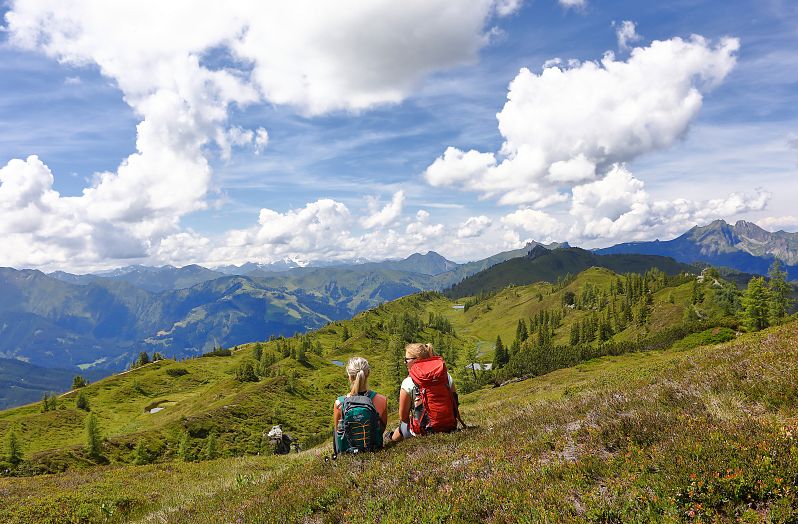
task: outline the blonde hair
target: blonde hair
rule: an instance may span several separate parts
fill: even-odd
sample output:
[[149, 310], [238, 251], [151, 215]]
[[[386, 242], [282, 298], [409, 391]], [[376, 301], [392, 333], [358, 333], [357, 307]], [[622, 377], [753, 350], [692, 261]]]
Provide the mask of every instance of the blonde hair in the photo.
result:
[[370, 367], [368, 362], [365, 358], [359, 357], [353, 357], [348, 361], [346, 369], [351, 385], [350, 395], [356, 395], [359, 393], [368, 389], [368, 378], [370, 371]]
[[418, 359], [427, 358], [431, 357], [435, 355], [433, 345], [428, 343], [410, 343], [405, 346], [405, 354], [407, 358], [414, 358]]

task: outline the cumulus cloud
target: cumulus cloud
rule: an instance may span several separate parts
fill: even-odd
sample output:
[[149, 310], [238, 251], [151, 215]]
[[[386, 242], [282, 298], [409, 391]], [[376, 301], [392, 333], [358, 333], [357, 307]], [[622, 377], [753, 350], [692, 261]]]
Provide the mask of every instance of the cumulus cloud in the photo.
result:
[[636, 33], [636, 26], [634, 22], [626, 20], [617, 25], [616, 33], [619, 49], [623, 51], [628, 51], [630, 48], [630, 44], [641, 40], [641, 36]]
[[473, 238], [478, 237], [484, 233], [486, 229], [492, 225], [492, 221], [485, 215], [482, 215], [468, 218], [464, 224], [457, 230], [457, 237], [462, 239], [465, 238]]
[[705, 223], [718, 218], [728, 218], [745, 213], [763, 210], [771, 197], [770, 193], [758, 188], [753, 195], [733, 193], [721, 198], [702, 200], [681, 199], [653, 201], [645, 188], [644, 182], [634, 177], [625, 166], [616, 165], [603, 179], [572, 188], [573, 199], [570, 211], [574, 221], [569, 233], [572, 238], [581, 238], [588, 242], [595, 239], [611, 240], [624, 239], [642, 239], [679, 233], [698, 223]]
[[554, 239], [564, 232], [561, 222], [555, 218], [541, 211], [527, 208], [523, 208], [502, 217], [501, 222], [505, 225], [516, 231], [521, 231], [533, 235], [527, 240], [550, 241]]
[[667, 147], [683, 136], [702, 104], [702, 94], [721, 82], [735, 65], [739, 41], [733, 38], [724, 38], [715, 45], [698, 35], [686, 40], [679, 38], [652, 42], [650, 46], [635, 48], [627, 61], [619, 61], [609, 52], [598, 62], [571, 63], [567, 69], [552, 64], [537, 75], [524, 67], [510, 84], [506, 103], [497, 117], [503, 144], [498, 154], [470, 150], [465, 152], [451, 146], [424, 171], [424, 178], [433, 186], [451, 186], [480, 193], [487, 198], [498, 197], [501, 203], [520, 203], [519, 192], [528, 195], [524, 200], [529, 201], [536, 193], [542, 197], [549, 192], [540, 189], [573, 186], [607, 173], [613, 164], [628, 161], [647, 152]]
[[[119, 88], [125, 101], [139, 117], [135, 151], [113, 171], [98, 173], [80, 197], [65, 198], [50, 192], [48, 213], [55, 213], [54, 222], [87, 228], [88, 234], [105, 234], [104, 239], [128, 247], [113, 252], [155, 256], [155, 250], [166, 238], [179, 239], [181, 217], [206, 208], [212, 176], [208, 155], [215, 143], [222, 158], [229, 158], [235, 147], [252, 146], [259, 154], [267, 145], [270, 137], [264, 126], [251, 131], [228, 123], [229, 108], [265, 102], [288, 105], [311, 117], [338, 110], [357, 112], [382, 104], [397, 103], [407, 96], [423, 76], [442, 69], [475, 61], [480, 48], [488, 43], [490, 30], [486, 25], [491, 16], [509, 14], [521, 6], [518, 0], [480, 0], [465, 3], [446, 0], [319, 3], [301, 0], [288, 6], [258, 2], [238, 2], [231, 5], [186, 0], [163, 3], [152, 0], [107, 3], [76, 0], [13, 3], [4, 18], [10, 44], [39, 52], [74, 67], [95, 66]], [[31, 251], [46, 252], [48, 244], [59, 241], [37, 226], [45, 221], [40, 206], [14, 208], [14, 217], [26, 214], [23, 225], [12, 231], [6, 223], [6, 235], [25, 235]], [[42, 257], [37, 256], [14, 264], [41, 265]], [[227, 57], [222, 67], [209, 66], [217, 57]], [[52, 263], [59, 263], [61, 255], [54, 252]], [[20, 165], [8, 163], [9, 170], [18, 170]], [[9, 184], [6, 193], [17, 187]], [[99, 244], [100, 237], [88, 241]]]
[[372, 213], [361, 221], [363, 227], [370, 229], [376, 227], [384, 227], [390, 224], [401, 214], [405, 198], [404, 191], [398, 191], [392, 196], [392, 201], [380, 209], [378, 208], [379, 204], [379, 200], [373, 199], [369, 200], [369, 208]]
[[782, 216], [772, 216], [758, 219], [754, 222], [764, 229], [772, 231], [781, 230], [789, 230], [793, 231], [798, 230], [798, 216], [790, 215], [786, 215]]

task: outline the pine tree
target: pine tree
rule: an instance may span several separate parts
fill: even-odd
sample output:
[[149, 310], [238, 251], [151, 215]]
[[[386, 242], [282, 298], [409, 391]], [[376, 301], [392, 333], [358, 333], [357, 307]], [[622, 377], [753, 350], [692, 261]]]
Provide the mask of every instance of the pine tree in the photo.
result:
[[768, 327], [769, 323], [769, 303], [770, 298], [767, 286], [763, 277], [753, 277], [749, 282], [742, 301], [744, 309], [744, 320], [749, 329], [756, 331]]
[[523, 342], [527, 339], [529, 335], [526, 323], [523, 319], [519, 319], [516, 332], [516, 338], [519, 342]]
[[235, 377], [239, 382], [256, 382], [259, 380], [254, 368], [252, 361], [248, 360], [243, 360], [236, 370]]
[[73, 379], [72, 386], [72, 390], [82, 388], [88, 385], [87, 381], [81, 376], [80, 375], [76, 375]]
[[775, 260], [771, 266], [769, 272], [770, 280], [768, 284], [770, 299], [769, 310], [770, 308], [770, 318], [773, 323], [777, 323], [785, 318], [792, 301], [790, 300], [791, 287], [787, 282], [787, 273], [781, 269], [781, 261]]
[[184, 462], [188, 462], [193, 461], [194, 457], [193, 455], [193, 451], [191, 447], [191, 439], [188, 431], [184, 431], [181, 437], [178, 448], [178, 455]]
[[350, 334], [348, 329], [346, 325], [344, 325], [343, 328], [341, 336], [341, 342], [345, 342], [350, 338]]
[[698, 279], [694, 279], [692, 284], [691, 295], [692, 303], [697, 304], [703, 301], [703, 290], [700, 283], [699, 284]]
[[8, 433], [6, 439], [6, 460], [13, 465], [17, 465], [22, 462], [23, 456], [20, 442], [15, 430], [12, 428]]
[[85, 392], [82, 391], [77, 394], [76, 400], [76, 408], [89, 412], [90, 408], [89, 402]]
[[85, 450], [88, 455], [93, 458], [99, 458], [101, 455], [101, 435], [97, 418], [94, 413], [90, 413], [87, 418], [85, 427], [86, 437], [86, 443]]
[[579, 344], [580, 340], [580, 336], [579, 323], [574, 321], [571, 325], [570, 334], [570, 340], [569, 338], [570, 345], [575, 346]]
[[211, 431], [208, 437], [205, 449], [205, 459], [210, 460], [217, 458], [218, 454], [217, 443], [217, 436], [215, 431]]
[[41, 412], [46, 412], [50, 410], [49, 394], [48, 393], [44, 393], [43, 395], [42, 402]]
[[153, 460], [146, 446], [144, 439], [139, 439], [135, 447], [134, 452], [134, 463], [138, 465], [148, 464]]
[[495, 347], [494, 357], [493, 362], [493, 368], [498, 369], [504, 366], [509, 360], [507, 352], [502, 343], [500, 336], [497, 336]]
[[263, 353], [263, 349], [262, 345], [259, 341], [258, 343], [255, 343], [253, 350], [253, 357], [255, 361], [261, 361]]

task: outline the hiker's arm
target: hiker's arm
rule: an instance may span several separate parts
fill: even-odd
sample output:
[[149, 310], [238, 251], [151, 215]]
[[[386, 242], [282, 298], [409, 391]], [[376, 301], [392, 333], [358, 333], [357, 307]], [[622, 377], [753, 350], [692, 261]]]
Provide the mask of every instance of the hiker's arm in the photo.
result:
[[408, 423], [409, 425], [410, 417], [410, 409], [411, 399], [409, 394], [403, 389], [401, 389], [399, 399], [399, 408], [400, 418], [401, 422]]
[[336, 400], [334, 404], [333, 419], [333, 428], [334, 432], [337, 429], [339, 420], [341, 419], [341, 412], [340, 408], [337, 403], [337, 401]]
[[380, 415], [380, 419], [382, 426], [383, 431], [387, 426], [388, 421], [387, 404], [387, 400], [385, 397], [381, 397], [385, 400], [384, 401]]

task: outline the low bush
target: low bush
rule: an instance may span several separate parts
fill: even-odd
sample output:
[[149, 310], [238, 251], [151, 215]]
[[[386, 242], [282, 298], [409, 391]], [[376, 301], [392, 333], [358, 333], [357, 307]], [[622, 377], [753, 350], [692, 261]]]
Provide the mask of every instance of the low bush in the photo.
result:
[[182, 367], [170, 367], [166, 369], [166, 372], [169, 376], [174, 377], [179, 377], [185, 375], [189, 373], [187, 369]]

